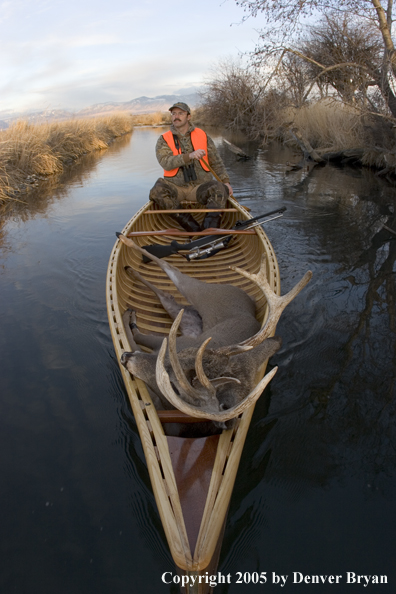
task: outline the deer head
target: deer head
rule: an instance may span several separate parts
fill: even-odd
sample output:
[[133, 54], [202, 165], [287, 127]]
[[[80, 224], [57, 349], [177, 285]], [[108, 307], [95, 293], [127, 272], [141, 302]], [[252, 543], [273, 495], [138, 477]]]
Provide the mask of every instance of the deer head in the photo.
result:
[[[276, 367], [255, 385], [254, 380], [260, 365], [280, 348], [280, 339], [274, 339], [279, 343], [270, 346], [259, 362], [253, 355], [255, 348], [263, 344], [274, 331], [283, 310], [306, 285], [312, 277], [312, 271], [307, 272], [297, 285], [288, 293], [282, 297], [277, 296], [271, 288], [266, 278], [266, 272], [265, 259], [263, 258], [259, 272], [255, 274], [249, 273], [237, 267], [231, 267], [236, 271], [255, 282], [265, 295], [268, 305], [268, 316], [266, 322], [260, 331], [250, 338], [241, 343], [220, 348], [215, 351], [215, 357], [225, 356], [235, 358], [246, 352], [241, 370], [230, 377], [226, 375], [211, 379], [208, 378], [203, 369], [203, 357], [205, 349], [210, 339], [206, 340], [197, 352], [195, 366], [196, 376], [199, 381], [199, 388], [193, 387], [185, 375], [176, 348], [176, 335], [182, 314], [182, 310], [172, 325], [169, 337], [169, 359], [179, 387], [176, 393], [164, 364], [167, 347], [167, 339], [164, 339], [162, 346], [158, 354], [156, 368], [156, 378], [157, 384], [162, 393], [171, 404], [183, 412], [191, 416], [222, 422], [232, 419], [240, 414], [254, 403], [277, 371]], [[232, 391], [232, 384], [240, 383], [239, 377], [242, 369], [246, 369], [246, 365], [250, 370], [250, 381], [246, 386], [250, 391], [242, 400], [225, 410], [217, 395], [217, 388], [228, 383]], [[183, 393], [201, 403], [199, 407], [191, 405], [178, 395]], [[253, 349], [252, 355], [247, 352]]]
[[[144, 355], [150, 359], [145, 362], [144, 378], [142, 374], [142, 363], [137, 355], [129, 362], [125, 353], [123, 362], [130, 371], [151, 385], [156, 384], [156, 390], [163, 395], [170, 404], [188, 415], [221, 423], [236, 417], [255, 402], [276, 372], [276, 367], [257, 384], [256, 378], [261, 365], [280, 348], [280, 338], [271, 338], [283, 310], [310, 280], [312, 273], [308, 272], [294, 288], [283, 297], [277, 296], [271, 289], [266, 277], [266, 261], [263, 257], [258, 274], [252, 274], [236, 267], [231, 268], [253, 281], [263, 293], [268, 305], [267, 320], [262, 328], [243, 342], [232, 344], [225, 342], [225, 327], [233, 326], [239, 328], [238, 332], [233, 331], [229, 336], [235, 336], [234, 340], [241, 336], [241, 318], [243, 314], [254, 321], [254, 333], [258, 325], [249, 302], [247, 307], [247, 294], [229, 285], [208, 285], [191, 279], [170, 265], [153, 256], [120, 234], [119, 240], [158, 263], [188, 301], [190, 296], [199, 305], [199, 299], [205, 300], [210, 288], [212, 297], [224, 311], [224, 304], [232, 304], [227, 310], [229, 316], [222, 325], [209, 326], [201, 342], [197, 338], [189, 348], [176, 348], [176, 337], [183, 311], [175, 318], [168, 339], [164, 339], [157, 355]], [[207, 349], [210, 341], [213, 337], [216, 349]], [[205, 311], [202, 317], [205, 327]]]
[[[179, 354], [176, 349], [176, 336], [183, 310], [181, 311], [172, 326], [169, 336], [169, 359], [172, 371], [172, 381], [167, 369], [165, 362], [168, 340], [164, 339], [162, 346], [158, 354], [156, 366], [156, 380], [159, 390], [174, 407], [191, 416], [221, 422], [227, 421], [239, 415], [256, 401], [276, 372], [276, 367], [260, 381], [243, 400], [224, 410], [224, 405], [218, 395], [218, 391], [227, 386], [226, 390], [233, 401], [237, 398], [232, 398], [233, 389], [241, 387], [241, 380], [235, 375], [223, 375], [209, 378], [204, 369], [207, 365], [204, 356], [206, 347], [210, 340], [206, 340], [196, 352], [195, 365], [196, 376], [192, 381], [187, 378], [185, 371], [185, 354], [182, 350]], [[206, 354], [209, 361], [209, 367], [222, 369], [226, 374], [228, 370], [235, 372], [235, 362], [231, 363], [230, 359], [239, 356], [253, 347], [248, 346], [241, 349], [238, 355], [225, 355], [217, 350]], [[263, 359], [261, 359], [258, 365], [250, 365], [249, 384], [254, 383], [254, 378]], [[280, 345], [280, 339], [274, 339], [270, 346], [267, 358], [276, 352]], [[197, 402], [198, 406], [190, 403]]]

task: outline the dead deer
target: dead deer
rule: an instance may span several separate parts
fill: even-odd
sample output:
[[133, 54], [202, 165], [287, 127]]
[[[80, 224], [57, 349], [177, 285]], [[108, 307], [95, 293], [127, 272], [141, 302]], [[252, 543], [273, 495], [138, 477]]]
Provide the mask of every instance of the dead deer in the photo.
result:
[[[169, 294], [156, 288], [130, 267], [126, 267], [127, 273], [142, 282], [156, 293], [165, 309], [174, 320], [168, 339], [140, 333], [136, 325], [136, 318], [133, 312], [128, 311], [123, 315], [126, 327], [132, 322], [129, 334], [132, 346], [138, 344], [152, 349], [151, 354], [137, 350], [123, 353], [121, 363], [134, 375], [144, 381], [163, 403], [163, 398], [174, 407], [191, 416], [214, 421], [219, 426], [236, 417], [255, 402], [276, 372], [276, 367], [260, 381], [255, 381], [260, 368], [280, 347], [282, 340], [278, 337], [271, 338], [283, 310], [305, 286], [313, 275], [308, 271], [297, 285], [283, 297], [279, 297], [272, 291], [266, 278], [264, 258], [258, 274], [253, 274], [236, 267], [231, 268], [256, 283], [265, 295], [269, 308], [268, 319], [262, 329], [255, 316], [255, 302], [243, 290], [231, 285], [205, 283], [182, 273], [169, 263], [152, 255], [121, 234], [116, 234], [122, 242], [157, 263], [191, 305], [187, 311]], [[182, 336], [176, 337], [180, 325]]]

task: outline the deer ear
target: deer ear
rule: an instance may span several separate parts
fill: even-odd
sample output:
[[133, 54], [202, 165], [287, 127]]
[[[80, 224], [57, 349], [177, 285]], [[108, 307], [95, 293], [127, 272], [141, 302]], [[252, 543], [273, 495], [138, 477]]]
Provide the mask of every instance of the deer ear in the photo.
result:
[[235, 383], [239, 385], [242, 383], [239, 379], [232, 377], [220, 377], [209, 380], [212, 385], [216, 388], [224, 385], [228, 383]]

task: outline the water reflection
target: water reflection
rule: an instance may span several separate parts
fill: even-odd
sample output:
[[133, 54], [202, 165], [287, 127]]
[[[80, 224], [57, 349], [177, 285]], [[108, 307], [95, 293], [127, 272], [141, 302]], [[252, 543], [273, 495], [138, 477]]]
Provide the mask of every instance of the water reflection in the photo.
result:
[[[366, 170], [338, 169], [331, 166], [316, 168], [309, 176], [304, 172], [286, 173], [285, 163], [294, 157], [283, 148], [279, 147], [257, 157], [257, 162], [237, 165], [239, 186], [244, 185], [246, 202], [255, 214], [282, 203], [289, 207], [285, 217], [266, 229], [278, 256], [284, 291], [288, 290], [308, 268], [313, 269], [314, 279], [283, 315], [277, 329], [284, 341], [282, 349], [270, 363], [279, 365], [279, 371], [267, 394], [258, 404], [239, 475], [240, 479], [230, 513], [230, 539], [224, 552], [223, 567], [231, 569], [238, 558], [240, 567], [251, 570], [254, 556], [264, 561], [265, 568], [277, 567], [285, 573], [298, 565], [317, 573], [319, 567], [342, 572], [351, 556], [362, 572], [367, 565], [384, 568], [384, 561], [393, 542], [388, 523], [394, 516], [388, 503], [395, 488], [395, 335], [394, 314], [395, 284], [395, 239], [382, 225], [394, 228], [395, 190]], [[340, 497], [347, 516], [341, 513], [338, 501]], [[248, 483], [249, 493], [237, 491]], [[374, 508], [383, 505], [380, 515]], [[256, 555], [261, 547], [266, 553]], [[371, 535], [368, 543], [365, 530]], [[301, 551], [302, 542], [308, 549]]]
[[95, 151], [83, 156], [72, 164], [64, 165], [64, 169], [62, 173], [58, 175], [54, 175], [39, 181], [37, 187], [33, 187], [25, 194], [21, 194], [17, 199], [13, 199], [0, 206], [0, 218], [12, 217], [21, 221], [26, 221], [37, 215], [45, 215], [46, 211], [55, 201], [66, 197], [69, 195], [71, 187], [76, 186], [82, 187], [89, 182], [90, 178], [104, 158], [114, 158], [130, 144], [133, 132], [116, 139], [107, 149]]
[[[2, 219], [0, 268], [2, 373], [1, 377], [0, 460], [3, 479], [0, 490], [4, 516], [1, 544], [7, 567], [1, 578], [1, 591], [41, 594], [129, 593], [133, 582], [136, 592], [169, 591], [160, 581], [161, 572], [173, 570], [150, 488], [142, 450], [115, 358], [105, 312], [104, 279], [116, 232], [146, 200], [152, 183], [161, 173], [153, 151], [160, 130], [135, 130], [132, 136], [118, 140], [103, 154], [88, 155], [68, 173], [57, 190], [41, 188], [30, 205], [13, 204]], [[241, 571], [336, 573], [352, 571], [393, 575], [395, 464], [395, 239], [383, 226], [395, 227], [395, 190], [366, 170], [317, 166], [308, 176], [304, 171], [288, 173], [286, 163], [299, 158], [284, 147], [274, 146], [265, 151], [240, 139], [229, 138], [253, 156], [250, 161], [238, 162], [216, 133], [212, 134], [228, 167], [236, 196], [256, 215], [286, 204], [286, 216], [265, 226], [278, 258], [284, 293], [311, 267], [314, 279], [285, 311], [277, 328], [284, 345], [270, 364], [280, 366], [272, 385], [257, 405], [232, 500], [220, 568], [223, 573]], [[231, 584], [218, 592], [252, 593], [255, 587]]]

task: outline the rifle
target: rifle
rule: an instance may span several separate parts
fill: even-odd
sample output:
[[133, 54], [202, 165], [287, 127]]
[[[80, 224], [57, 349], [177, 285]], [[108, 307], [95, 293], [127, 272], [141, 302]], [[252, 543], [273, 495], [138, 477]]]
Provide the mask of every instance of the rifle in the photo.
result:
[[[227, 247], [233, 236], [232, 230], [251, 229], [261, 224], [261, 219], [268, 217], [272, 217], [262, 222], [265, 223], [274, 220], [282, 216], [287, 207], [283, 207], [244, 221], [238, 220], [234, 226], [230, 230], [230, 234], [221, 236], [214, 234], [205, 236], [193, 241], [183, 244], [181, 244], [174, 240], [168, 245], [162, 245], [154, 244], [143, 246], [145, 250], [159, 258], [167, 257], [182, 251], [188, 251], [188, 254], [179, 254], [189, 261], [197, 259], [198, 260], [207, 258], [214, 255], [219, 251]], [[143, 255], [143, 262], [150, 262], [149, 258]]]

